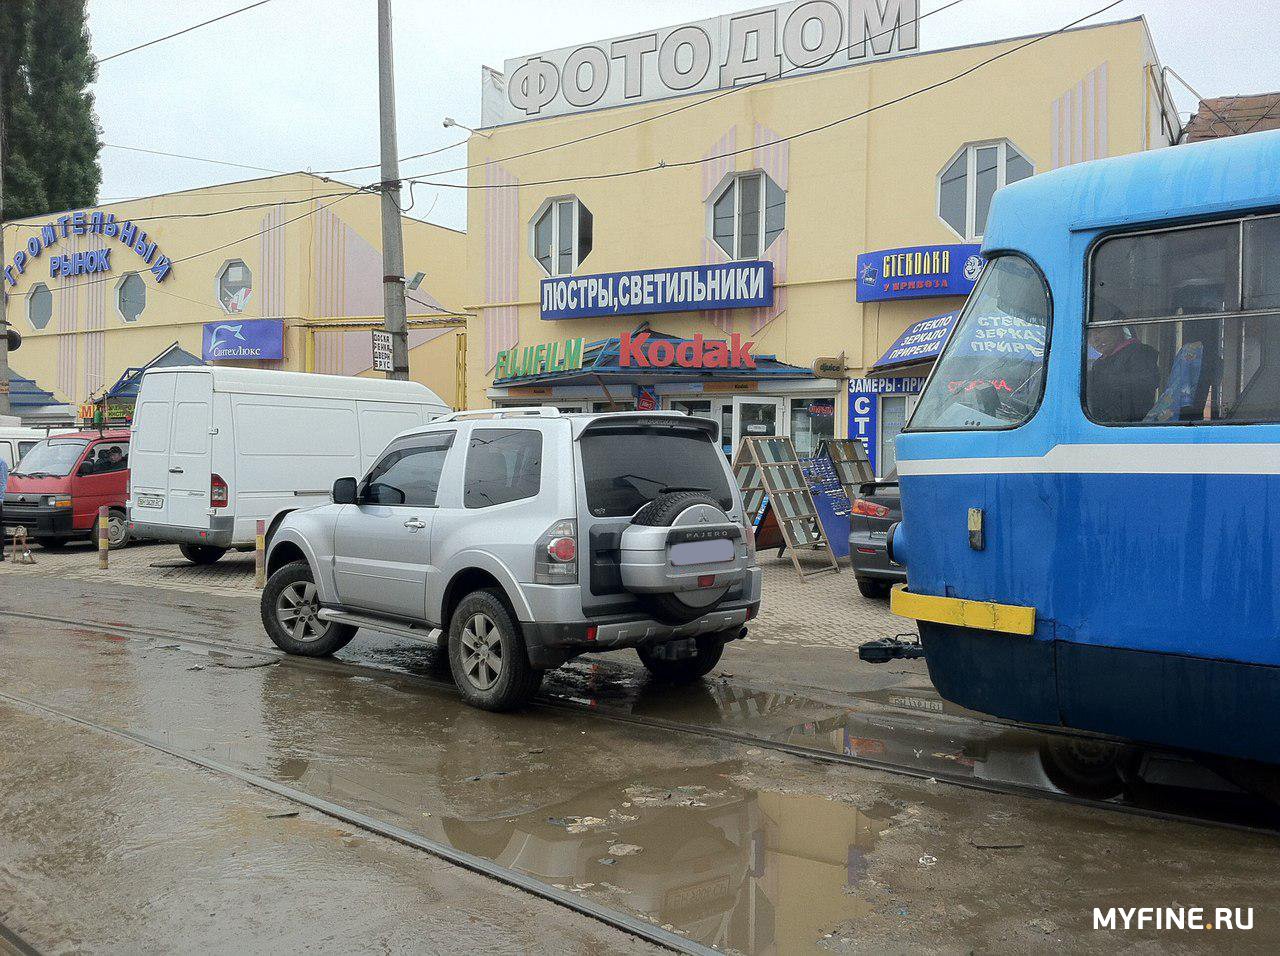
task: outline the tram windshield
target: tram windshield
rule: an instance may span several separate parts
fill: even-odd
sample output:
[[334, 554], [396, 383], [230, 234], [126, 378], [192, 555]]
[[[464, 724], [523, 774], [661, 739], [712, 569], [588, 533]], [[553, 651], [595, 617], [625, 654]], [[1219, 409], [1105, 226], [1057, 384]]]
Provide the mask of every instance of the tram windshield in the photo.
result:
[[1010, 428], [1028, 420], [1038, 406], [1043, 392], [1050, 309], [1049, 292], [1042, 276], [1028, 261], [1016, 255], [1004, 255], [990, 261], [970, 298], [906, 430], [970, 430]]

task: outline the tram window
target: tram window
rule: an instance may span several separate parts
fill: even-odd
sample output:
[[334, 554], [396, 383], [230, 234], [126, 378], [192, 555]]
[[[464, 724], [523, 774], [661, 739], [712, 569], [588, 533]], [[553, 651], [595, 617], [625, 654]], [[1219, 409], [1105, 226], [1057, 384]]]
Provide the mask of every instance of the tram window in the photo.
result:
[[1088, 417], [1102, 424], [1200, 424], [1280, 421], [1280, 219], [1268, 218], [1122, 237], [1101, 243], [1093, 260], [1084, 395]]
[[971, 296], [908, 425], [907, 431], [943, 429], [968, 430], [1011, 428], [1028, 420], [1038, 408], [1043, 394], [1050, 313], [1049, 291], [1038, 270], [1020, 256], [1007, 255], [992, 259]]
[[1243, 306], [1245, 310], [1280, 309], [1280, 215], [1268, 218], [1246, 221], [1244, 229], [1244, 266], [1245, 286]]

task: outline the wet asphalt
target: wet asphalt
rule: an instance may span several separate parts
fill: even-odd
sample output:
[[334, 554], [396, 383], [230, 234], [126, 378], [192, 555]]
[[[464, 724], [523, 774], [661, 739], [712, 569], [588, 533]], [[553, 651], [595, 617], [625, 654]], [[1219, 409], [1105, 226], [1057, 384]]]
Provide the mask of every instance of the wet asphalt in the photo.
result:
[[[1093, 907], [1192, 905], [1255, 906], [1255, 931], [1214, 941], [1235, 951], [1273, 951], [1280, 939], [1279, 838], [953, 786], [944, 779], [1046, 787], [1037, 734], [973, 723], [941, 702], [917, 673], [809, 695], [735, 677], [675, 690], [654, 685], [630, 656], [577, 662], [548, 680], [547, 692], [588, 709], [492, 715], [470, 710], [434, 682], [445, 676], [434, 649], [363, 632], [341, 657], [362, 667], [313, 667], [245, 651], [220, 651], [181, 642], [181, 636], [232, 641], [268, 649], [251, 601], [129, 588], [109, 594], [75, 581], [0, 582], [0, 608], [154, 629], [157, 637], [130, 640], [102, 628], [0, 618], [0, 692], [144, 735], [173, 748], [232, 765], [395, 824], [726, 951], [765, 953], [1141, 948], [1200, 951], [1207, 941], [1191, 934], [1092, 931]], [[207, 950], [581, 952], [646, 950], [650, 947], [580, 915], [157, 752], [9, 702], [0, 702], [0, 922], [45, 952]], [[919, 779], [817, 762], [755, 746], [600, 719], [592, 710], [694, 723], [916, 766]]]

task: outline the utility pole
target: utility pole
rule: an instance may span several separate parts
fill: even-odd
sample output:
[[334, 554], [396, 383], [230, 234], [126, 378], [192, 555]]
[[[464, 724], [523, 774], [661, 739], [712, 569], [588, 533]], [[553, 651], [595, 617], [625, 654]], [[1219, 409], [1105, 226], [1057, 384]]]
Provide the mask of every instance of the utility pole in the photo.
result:
[[394, 80], [394, 55], [392, 37], [391, 0], [378, 0], [379, 103], [380, 113], [382, 242], [384, 270], [384, 329], [391, 334], [392, 344], [393, 371], [386, 373], [389, 379], [408, 380], [409, 374], [406, 302], [398, 152], [396, 128]]
[[[0, 417], [11, 414], [8, 354], [7, 290], [5, 288], [5, 279], [0, 274]], [[5, 167], [5, 133], [4, 82], [7, 65], [0, 54], [0, 270], [5, 263], [3, 226], [4, 218], [3, 183], [3, 171]]]

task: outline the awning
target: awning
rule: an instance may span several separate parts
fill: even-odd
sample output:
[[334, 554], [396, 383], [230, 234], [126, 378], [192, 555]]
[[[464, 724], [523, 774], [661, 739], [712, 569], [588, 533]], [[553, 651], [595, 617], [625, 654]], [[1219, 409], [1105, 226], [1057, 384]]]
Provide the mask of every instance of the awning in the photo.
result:
[[162, 368], [200, 366], [205, 364], [200, 358], [182, 349], [175, 342], [143, 366], [127, 368], [118, 381], [103, 395], [103, 401], [127, 402], [136, 401], [143, 373], [151, 368]]
[[60, 403], [53, 393], [45, 389], [32, 380], [22, 376], [10, 367], [10, 404], [12, 412], [28, 425], [51, 424], [61, 424], [75, 421], [75, 411], [71, 406]]
[[868, 370], [869, 376], [901, 376], [924, 375], [943, 349], [954, 327], [959, 314], [958, 310], [920, 320], [909, 326], [880, 358]]
[[[781, 362], [773, 355], [752, 354], [755, 368], [686, 368], [675, 365], [667, 367], [623, 367], [620, 363], [621, 337], [616, 337], [585, 344], [582, 368], [569, 371], [548, 371], [535, 374], [497, 380], [493, 383], [495, 388], [532, 385], [553, 385], [560, 386], [612, 384], [664, 384], [684, 382], [816, 379], [813, 370]], [[655, 331], [643, 324], [632, 335], [649, 332], [648, 342], [667, 341], [675, 347], [695, 341]]]

